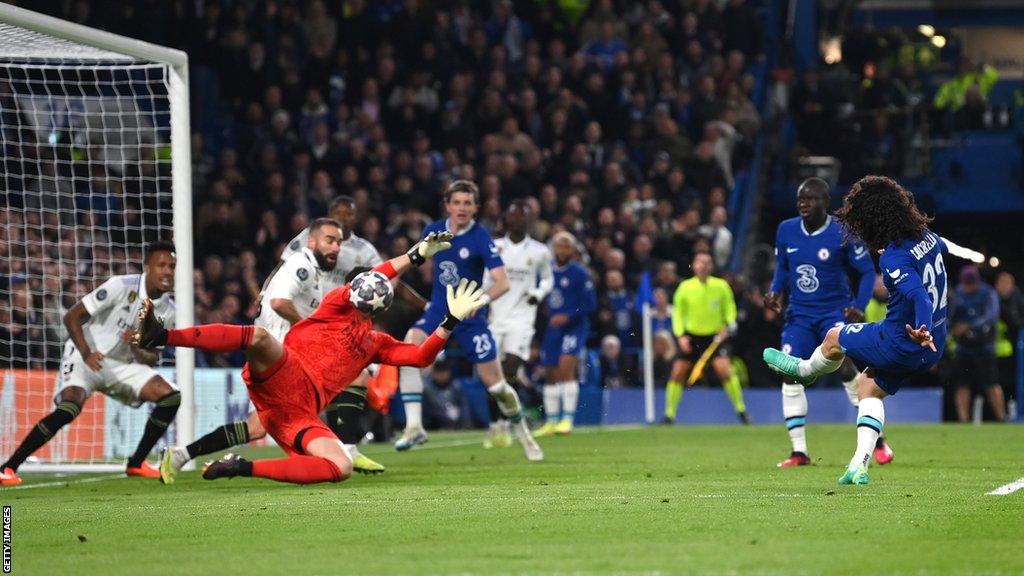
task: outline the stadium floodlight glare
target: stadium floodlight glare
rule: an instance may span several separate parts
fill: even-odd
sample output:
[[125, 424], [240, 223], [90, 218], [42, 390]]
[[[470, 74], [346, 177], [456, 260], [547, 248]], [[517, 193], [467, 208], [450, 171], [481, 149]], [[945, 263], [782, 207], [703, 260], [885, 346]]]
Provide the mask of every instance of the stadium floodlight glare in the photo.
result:
[[924, 36], [929, 38], [935, 35], [935, 30], [934, 26], [926, 24], [922, 24], [917, 27], [918, 32]]
[[[184, 52], [119, 36], [0, 3], [0, 140], [4, 166], [4, 199], [0, 206], [0, 244], [7, 248], [0, 261], [0, 275], [13, 280], [0, 289], [0, 312], [13, 328], [11, 352], [0, 352], [0, 453], [8, 456], [35, 421], [51, 410], [66, 333], [61, 321], [65, 310], [111, 275], [140, 272], [145, 244], [160, 239], [173, 239], [177, 246], [176, 324], [193, 324], [192, 240], [188, 60]], [[133, 410], [98, 395], [87, 402], [82, 414], [39, 452], [38, 462], [48, 470], [124, 470], [124, 457], [134, 449], [149, 410]], [[176, 424], [177, 443], [190, 441], [193, 434], [193, 350], [180, 349], [162, 370], [181, 387], [182, 401]], [[37, 467], [30, 461], [23, 469]]]
[[940, 35], [936, 35], [931, 38], [931, 43], [936, 47], [941, 49], [946, 46], [947, 42], [946, 38]]

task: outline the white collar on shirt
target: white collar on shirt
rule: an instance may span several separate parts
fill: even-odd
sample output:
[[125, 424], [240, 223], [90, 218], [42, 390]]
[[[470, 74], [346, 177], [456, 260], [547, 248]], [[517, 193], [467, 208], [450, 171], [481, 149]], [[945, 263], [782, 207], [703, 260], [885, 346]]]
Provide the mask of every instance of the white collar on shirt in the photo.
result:
[[806, 228], [802, 219], [801, 220], [800, 225], [802, 230], [806, 236], [814, 236], [818, 235], [826, 230], [829, 226], [831, 222], [831, 216], [827, 215], [826, 219], [823, 225], [818, 229], [813, 232], [809, 233]]
[[[469, 225], [461, 231], [455, 234], [457, 236], [463, 235], [468, 232], [474, 227], [476, 223], [475, 219], [470, 221]], [[446, 231], [451, 231], [450, 223], [450, 219], [445, 219], [445, 227]]]
[[528, 234], [524, 235], [524, 239], [517, 243], [511, 240], [510, 236], [507, 233], [504, 237], [505, 241], [511, 246], [519, 247], [527, 244], [532, 239]]

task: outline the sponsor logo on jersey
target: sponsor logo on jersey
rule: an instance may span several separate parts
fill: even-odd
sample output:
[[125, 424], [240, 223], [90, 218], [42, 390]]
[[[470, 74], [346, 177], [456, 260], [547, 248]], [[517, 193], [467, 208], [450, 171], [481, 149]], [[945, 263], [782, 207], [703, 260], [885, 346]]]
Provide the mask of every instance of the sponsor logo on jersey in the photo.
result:
[[820, 260], [825, 261], [829, 258], [830, 254], [829, 250], [826, 248], [821, 248], [818, 252], [818, 256]]
[[439, 263], [438, 266], [441, 272], [438, 276], [438, 281], [443, 285], [457, 285], [459, 281], [459, 277], [457, 265], [454, 262], [445, 260]]
[[798, 248], [786, 248], [786, 253], [789, 254], [797, 252], [800, 249]]
[[887, 271], [890, 277], [894, 279], [899, 278], [901, 274], [901, 270], [899, 269], [894, 270], [896, 271]]

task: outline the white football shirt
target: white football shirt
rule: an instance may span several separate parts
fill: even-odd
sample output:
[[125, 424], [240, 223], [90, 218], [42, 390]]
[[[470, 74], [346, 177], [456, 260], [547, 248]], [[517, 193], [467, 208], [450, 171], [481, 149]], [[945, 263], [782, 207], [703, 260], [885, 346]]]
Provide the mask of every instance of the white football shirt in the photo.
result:
[[[140, 305], [147, 297], [144, 274], [113, 276], [82, 299], [83, 304], [90, 316], [90, 320], [84, 325], [84, 333], [92, 348], [110, 358], [125, 362], [135, 362], [129, 344], [122, 341], [122, 335], [125, 330], [136, 327]], [[171, 293], [166, 293], [159, 298], [153, 301], [153, 310], [156, 317], [168, 328], [174, 327], [175, 307]]]
[[[373, 267], [384, 262], [374, 246], [369, 242], [354, 234], [350, 234], [349, 238], [341, 241], [337, 263], [333, 271], [324, 272], [324, 294], [343, 285], [345, 278], [351, 270], [360, 266]], [[282, 261], [306, 248], [309, 236], [308, 227], [298, 234], [286, 247], [281, 256]]]
[[[554, 285], [552, 266], [552, 254], [546, 245], [527, 236], [520, 243], [514, 243], [507, 236], [494, 240], [509, 278], [510, 290], [490, 304], [489, 315], [489, 324], [496, 329], [506, 329], [515, 328], [532, 330], [536, 320], [537, 306], [527, 303], [528, 297], [532, 295], [539, 301], [543, 301]], [[491, 282], [489, 274], [485, 279], [485, 286], [489, 287]]]
[[318, 306], [324, 293], [326, 275], [320, 268], [312, 251], [304, 245], [299, 251], [291, 254], [276, 270], [266, 283], [261, 295], [260, 310], [254, 324], [265, 329], [279, 341], [283, 341], [285, 336], [292, 326], [290, 322], [278, 314], [271, 306], [272, 299], [281, 299], [290, 300], [302, 318], [308, 317]]

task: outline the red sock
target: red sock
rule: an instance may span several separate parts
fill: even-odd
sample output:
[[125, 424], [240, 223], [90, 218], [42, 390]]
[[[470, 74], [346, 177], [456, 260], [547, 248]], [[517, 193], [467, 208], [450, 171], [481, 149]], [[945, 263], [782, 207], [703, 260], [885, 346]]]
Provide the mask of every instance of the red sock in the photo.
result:
[[338, 482], [342, 480], [340, 470], [334, 463], [327, 459], [315, 456], [301, 455], [292, 455], [286, 458], [257, 460], [252, 462], [252, 476], [290, 483], [305, 484], [324, 482]]
[[167, 335], [167, 345], [184, 347], [197, 348], [217, 353], [229, 352], [247, 348], [251, 343], [255, 327], [251, 325], [242, 326], [226, 324], [209, 324], [179, 329], [169, 329]]

